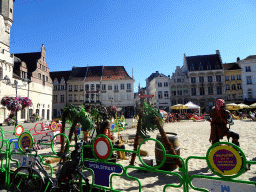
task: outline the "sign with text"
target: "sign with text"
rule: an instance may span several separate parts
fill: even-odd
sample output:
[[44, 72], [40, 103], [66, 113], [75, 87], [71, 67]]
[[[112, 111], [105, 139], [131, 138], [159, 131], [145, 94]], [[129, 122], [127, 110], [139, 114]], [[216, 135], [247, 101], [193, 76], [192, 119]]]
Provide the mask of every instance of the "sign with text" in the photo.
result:
[[24, 133], [20, 135], [18, 142], [19, 146], [22, 151], [25, 151], [26, 148], [32, 148], [34, 144], [34, 141], [32, 135], [29, 133]]
[[227, 176], [236, 175], [239, 173], [243, 166], [243, 161], [241, 156], [238, 151], [231, 146], [227, 145], [219, 145], [215, 147], [210, 151], [210, 152], [207, 159], [209, 164], [210, 164], [210, 169], [214, 172], [216, 172], [222, 176]]
[[104, 163], [94, 162], [88, 161], [84, 161], [84, 166], [88, 168], [91, 168], [94, 172], [95, 176], [95, 180], [94, 180], [96, 185], [104, 186], [109, 187], [110, 177], [112, 173], [122, 173], [122, 167], [118, 165], [112, 165]]

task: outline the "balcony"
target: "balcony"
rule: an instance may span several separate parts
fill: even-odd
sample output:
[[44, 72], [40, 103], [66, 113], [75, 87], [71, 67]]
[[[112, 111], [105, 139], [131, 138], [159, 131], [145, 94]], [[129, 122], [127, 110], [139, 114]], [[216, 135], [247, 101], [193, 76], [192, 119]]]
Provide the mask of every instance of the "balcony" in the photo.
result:
[[133, 90], [126, 90], [126, 92], [131, 92]]
[[77, 92], [79, 90], [76, 89], [73, 91]]

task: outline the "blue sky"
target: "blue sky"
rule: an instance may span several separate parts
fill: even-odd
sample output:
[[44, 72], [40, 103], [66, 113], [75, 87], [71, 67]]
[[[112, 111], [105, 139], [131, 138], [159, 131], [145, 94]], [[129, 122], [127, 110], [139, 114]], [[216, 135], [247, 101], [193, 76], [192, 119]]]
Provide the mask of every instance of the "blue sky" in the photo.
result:
[[16, 0], [14, 4], [14, 21], [11, 30], [11, 53], [39, 52], [43, 43], [46, 49], [46, 58], [50, 71], [56, 71], [71, 70], [72, 66], [80, 67], [85, 66], [124, 66], [130, 76], [134, 75], [136, 91], [138, 84], [145, 87], [145, 79], [156, 71], [171, 76], [177, 66], [182, 66], [184, 53], [188, 56], [214, 54], [219, 50], [224, 63], [235, 62], [237, 57], [243, 59], [249, 55], [256, 55], [256, 2], [247, 0], [232, 1], [228, 0], [224, 1], [217, 0], [213, 1], [192, 0], [69, 0]]

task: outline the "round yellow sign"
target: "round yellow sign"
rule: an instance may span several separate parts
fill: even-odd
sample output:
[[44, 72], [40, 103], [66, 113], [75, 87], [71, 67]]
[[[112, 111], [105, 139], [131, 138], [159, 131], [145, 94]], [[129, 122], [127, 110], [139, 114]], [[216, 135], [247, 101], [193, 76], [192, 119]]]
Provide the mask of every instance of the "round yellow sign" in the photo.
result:
[[243, 161], [241, 156], [236, 149], [235, 150], [232, 146], [226, 145], [221, 145], [214, 147], [210, 152], [208, 156], [208, 161], [211, 166], [213, 172], [215, 171], [221, 175], [226, 176], [236, 175], [242, 169]]

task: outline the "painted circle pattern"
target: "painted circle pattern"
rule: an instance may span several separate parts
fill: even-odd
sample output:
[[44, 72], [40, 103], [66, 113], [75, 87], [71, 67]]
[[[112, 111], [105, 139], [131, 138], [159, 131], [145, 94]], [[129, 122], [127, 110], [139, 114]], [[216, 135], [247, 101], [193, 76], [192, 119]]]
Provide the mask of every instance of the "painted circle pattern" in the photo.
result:
[[231, 146], [223, 145], [219, 145], [221, 146], [217, 146], [210, 151], [208, 158], [210, 164], [213, 170], [211, 171], [214, 171], [224, 176], [229, 176], [239, 174], [237, 173], [241, 170], [243, 161], [238, 151]]
[[96, 139], [94, 145], [94, 151], [97, 157], [101, 159], [105, 159], [109, 157], [111, 150], [110, 144], [109, 143], [107, 139], [103, 137], [100, 137]]

